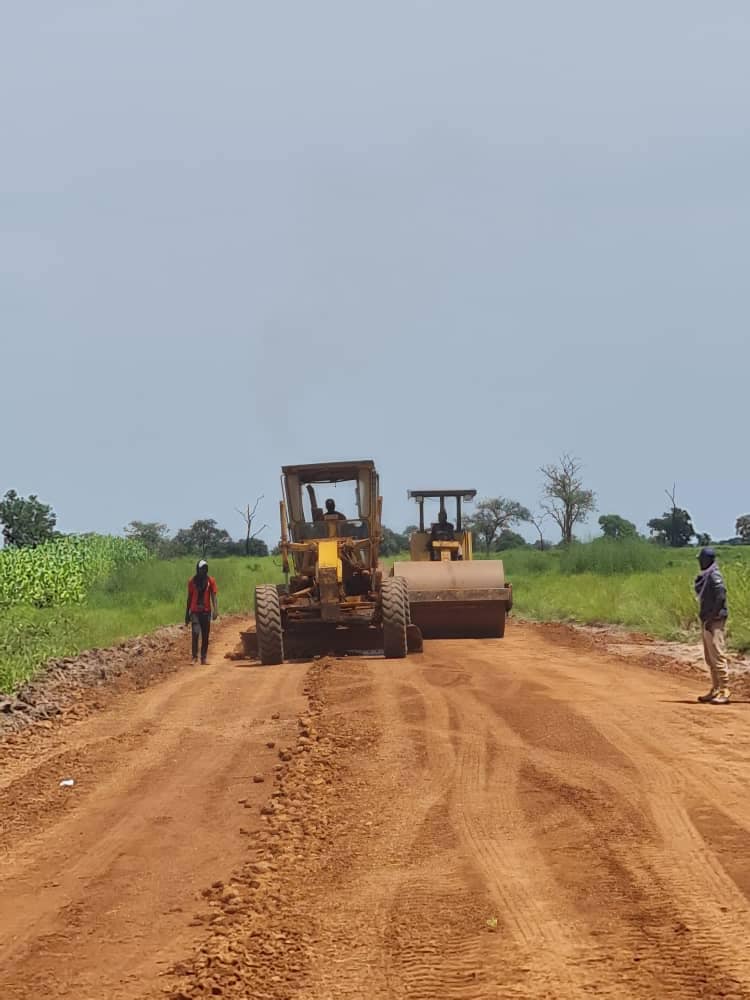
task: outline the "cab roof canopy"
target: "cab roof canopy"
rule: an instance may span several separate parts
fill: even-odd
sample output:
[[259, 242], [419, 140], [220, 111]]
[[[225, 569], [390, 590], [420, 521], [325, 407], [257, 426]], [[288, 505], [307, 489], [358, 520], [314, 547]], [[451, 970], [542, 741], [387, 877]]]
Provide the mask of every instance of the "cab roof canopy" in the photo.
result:
[[465, 489], [461, 490], [451, 489], [440, 489], [438, 490], [408, 490], [408, 498], [414, 499], [418, 502], [433, 498], [438, 499], [446, 497], [458, 498], [467, 501], [473, 500], [477, 492], [475, 489]]
[[375, 466], [373, 460], [363, 460], [359, 461], [353, 461], [282, 466], [282, 472], [284, 476], [293, 475], [298, 477], [301, 484], [312, 483], [335, 483], [341, 481], [357, 480], [362, 471], [375, 471]]

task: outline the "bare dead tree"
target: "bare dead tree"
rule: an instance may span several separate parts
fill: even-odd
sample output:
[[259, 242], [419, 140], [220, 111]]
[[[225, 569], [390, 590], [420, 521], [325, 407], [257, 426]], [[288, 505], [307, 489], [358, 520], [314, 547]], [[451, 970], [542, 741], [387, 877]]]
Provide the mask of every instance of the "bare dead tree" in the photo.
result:
[[540, 551], [544, 551], [545, 545], [545, 541], [543, 535], [543, 525], [549, 515], [544, 511], [536, 511], [530, 514], [529, 521], [536, 530], [539, 536], [539, 547]]
[[545, 479], [543, 486], [541, 507], [542, 511], [553, 519], [561, 530], [562, 539], [565, 544], [571, 543], [573, 538], [573, 529], [576, 523], [585, 519], [596, 507], [596, 497], [593, 491], [585, 488], [581, 476], [581, 461], [565, 453], [560, 460], [559, 465], [550, 465], [542, 467], [541, 471]]
[[250, 542], [266, 528], [268, 524], [264, 524], [254, 532], [253, 529], [253, 523], [256, 517], [259, 504], [263, 498], [261, 494], [252, 506], [248, 503], [245, 508], [236, 508], [237, 513], [241, 516], [245, 524], [246, 529], [245, 544], [245, 551], [246, 555], [250, 555]]
[[675, 547], [676, 545], [677, 532], [676, 528], [677, 520], [677, 516], [676, 518], [678, 508], [676, 502], [676, 483], [673, 483], [673, 487], [671, 492], [665, 489], [665, 492], [670, 501], [671, 509], [671, 522], [669, 536], [670, 546]]

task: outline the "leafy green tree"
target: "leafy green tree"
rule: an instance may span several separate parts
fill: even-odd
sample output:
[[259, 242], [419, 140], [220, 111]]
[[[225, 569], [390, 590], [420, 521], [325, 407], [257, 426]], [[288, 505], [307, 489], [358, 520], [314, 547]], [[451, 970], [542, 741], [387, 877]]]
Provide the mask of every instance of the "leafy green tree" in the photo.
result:
[[167, 525], [157, 522], [143, 522], [135, 519], [127, 525], [124, 530], [126, 537], [131, 540], [140, 541], [152, 555], [162, 555], [169, 540]]
[[8, 490], [0, 503], [0, 521], [3, 525], [3, 534], [4, 544], [10, 548], [33, 547], [51, 539], [55, 536], [56, 515], [50, 506], [44, 504], [33, 494], [26, 498], [19, 496], [15, 490]]
[[269, 552], [266, 542], [256, 537], [251, 537], [250, 539], [232, 540], [227, 543], [218, 554], [223, 555], [260, 557], [267, 556]]
[[750, 513], [737, 518], [736, 525], [736, 533], [739, 538], [741, 538], [744, 544], [750, 544]]
[[184, 554], [199, 554], [204, 558], [211, 556], [225, 555], [228, 547], [232, 542], [231, 537], [227, 531], [218, 527], [217, 522], [213, 519], [202, 519], [194, 522], [190, 528], [179, 530], [173, 540], [174, 546], [177, 551]]
[[607, 514], [599, 517], [598, 521], [604, 537], [615, 540], [633, 539], [638, 537], [638, 533], [636, 525], [622, 517], [615, 514]]
[[688, 545], [696, 534], [688, 511], [675, 506], [672, 510], [666, 512], [660, 517], [651, 519], [648, 524], [653, 539], [657, 544], [661, 544], [676, 548], [684, 547]]
[[709, 533], [704, 532], [698, 534], [696, 539], [697, 545], [702, 547], [709, 546], [713, 543]]
[[578, 459], [566, 454], [561, 457], [558, 465], [550, 465], [542, 467], [543, 479], [541, 510], [554, 520], [560, 529], [563, 544], [572, 544], [575, 524], [583, 520], [596, 509], [596, 494], [584, 486], [581, 476], [582, 465]]
[[532, 518], [528, 509], [517, 501], [502, 497], [483, 499], [477, 504], [474, 514], [466, 520], [466, 525], [480, 541], [486, 553], [489, 553], [497, 536], [514, 525], [523, 522], [527, 522]]
[[409, 550], [409, 540], [407, 535], [398, 533], [384, 526], [383, 525], [382, 530], [383, 539], [380, 548], [380, 554], [386, 556], [395, 555]]
[[528, 543], [524, 537], [518, 533], [508, 529], [501, 532], [495, 543], [495, 551], [504, 551], [526, 547]]

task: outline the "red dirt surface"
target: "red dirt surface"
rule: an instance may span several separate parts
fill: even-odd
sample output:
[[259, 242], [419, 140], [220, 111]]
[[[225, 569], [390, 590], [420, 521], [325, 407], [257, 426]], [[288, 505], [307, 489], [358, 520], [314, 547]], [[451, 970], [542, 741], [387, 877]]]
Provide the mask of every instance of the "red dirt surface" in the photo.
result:
[[[0, 769], [0, 996], [132, 1000], [149, 997], [285, 1000], [636, 997], [750, 997], [750, 906], [750, 805], [748, 799], [750, 717], [744, 700], [725, 709], [695, 704], [706, 681], [614, 656], [569, 629], [514, 624], [504, 640], [427, 642], [424, 653], [402, 661], [356, 658], [262, 668], [222, 659], [236, 640], [235, 627], [220, 632], [208, 668], [185, 667], [144, 691], [128, 691], [97, 715], [63, 723], [9, 748]], [[74, 789], [58, 788], [66, 776], [77, 780]]]

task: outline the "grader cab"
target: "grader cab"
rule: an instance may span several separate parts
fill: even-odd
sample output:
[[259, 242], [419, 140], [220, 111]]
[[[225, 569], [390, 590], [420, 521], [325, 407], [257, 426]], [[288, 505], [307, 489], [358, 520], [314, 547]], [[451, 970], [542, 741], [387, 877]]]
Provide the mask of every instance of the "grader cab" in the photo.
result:
[[[503, 562], [499, 560], [473, 560], [472, 532], [463, 524], [463, 505], [474, 500], [476, 490], [445, 490], [410, 490], [408, 496], [416, 501], [419, 509], [419, 527], [410, 537], [410, 560], [394, 563], [395, 576], [407, 582], [411, 619], [425, 637], [504, 637], [506, 615], [512, 609], [512, 587], [505, 582]], [[425, 521], [425, 502], [439, 501], [438, 518], [427, 527]], [[449, 520], [446, 500], [455, 502], [453, 521]]]
[[[281, 535], [280, 548], [285, 584], [260, 584], [255, 591], [255, 632], [242, 633], [245, 652], [257, 654], [263, 664], [278, 664], [286, 658], [338, 652], [382, 650], [387, 658], [403, 658], [409, 650], [421, 650], [421, 632], [409, 622], [408, 584], [402, 579], [384, 575], [379, 566], [379, 548], [382, 537], [381, 517], [382, 507], [378, 475], [372, 460], [287, 466], [282, 468], [283, 497], [280, 503]], [[322, 489], [331, 495], [323, 499]], [[338, 493], [344, 493], [345, 499], [337, 499]]]

